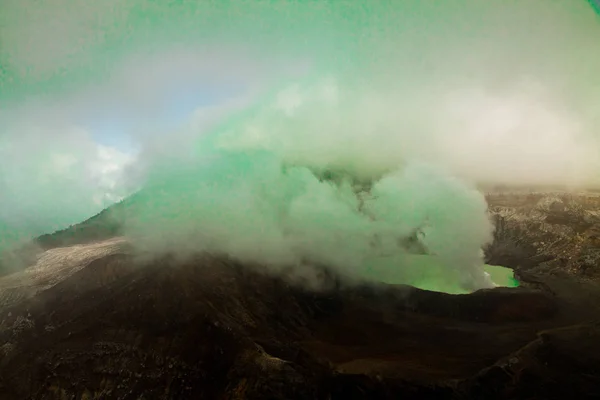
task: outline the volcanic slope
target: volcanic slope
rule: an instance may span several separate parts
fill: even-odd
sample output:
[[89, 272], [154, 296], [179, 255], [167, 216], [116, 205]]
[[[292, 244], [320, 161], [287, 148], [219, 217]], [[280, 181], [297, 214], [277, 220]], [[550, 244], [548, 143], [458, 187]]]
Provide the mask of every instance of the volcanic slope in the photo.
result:
[[[315, 292], [289, 283], [282, 277], [261, 273], [261, 266], [247, 265], [222, 257], [200, 255], [184, 263], [168, 256], [142, 263], [135, 257], [125, 239], [119, 238], [118, 224], [107, 228], [100, 221], [117, 221], [114, 209], [65, 232], [37, 239], [46, 246], [34, 266], [0, 277], [0, 399], [106, 398], [123, 399], [355, 399], [440, 398], [531, 399], [598, 398], [600, 394], [600, 291], [594, 272], [552, 264], [558, 255], [526, 241], [538, 239], [535, 227], [543, 226], [548, 237], [576, 227], [552, 218], [561, 200], [565, 210], [582, 209], [591, 226], [581, 233], [583, 240], [594, 241], [586, 233], [595, 225], [593, 205], [575, 197], [570, 204], [551, 194], [523, 203], [521, 196], [504, 196], [501, 203], [489, 195], [490, 210], [504, 226], [486, 253], [490, 261], [508, 260], [521, 280], [521, 287], [483, 290], [467, 295], [452, 295], [397, 285], [375, 284], [349, 287], [333, 274], [322, 270], [323, 289]], [[576, 258], [579, 241], [562, 243], [561, 253]]]

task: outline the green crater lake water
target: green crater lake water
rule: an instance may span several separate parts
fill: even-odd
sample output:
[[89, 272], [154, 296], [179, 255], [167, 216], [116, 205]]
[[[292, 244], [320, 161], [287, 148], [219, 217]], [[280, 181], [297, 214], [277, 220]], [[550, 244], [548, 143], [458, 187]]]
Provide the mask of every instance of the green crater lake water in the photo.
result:
[[[460, 271], [455, 271], [447, 266], [438, 257], [429, 255], [401, 255], [403, 256], [381, 258], [369, 261], [366, 266], [366, 277], [391, 284], [408, 284], [423, 289], [454, 294], [469, 293], [460, 286]], [[514, 270], [505, 267], [492, 265], [484, 265], [484, 270], [489, 273], [493, 282], [500, 287], [516, 287], [520, 284], [514, 277]]]

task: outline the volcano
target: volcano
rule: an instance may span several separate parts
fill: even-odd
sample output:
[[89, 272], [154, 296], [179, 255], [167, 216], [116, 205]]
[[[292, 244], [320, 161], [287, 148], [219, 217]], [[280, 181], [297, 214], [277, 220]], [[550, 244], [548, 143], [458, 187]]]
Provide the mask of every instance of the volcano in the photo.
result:
[[0, 280], [0, 397], [4, 399], [386, 399], [408, 398], [475, 399], [591, 399], [600, 397], [600, 268], [600, 242], [596, 233], [600, 222], [600, 197], [595, 193], [503, 192], [487, 193], [488, 210], [496, 225], [494, 241], [486, 250], [486, 263], [513, 268], [520, 287], [485, 289], [466, 294], [451, 294], [386, 282], [347, 285], [333, 272], [324, 268], [320, 274], [324, 284], [317, 291], [292, 283], [283, 276], [260, 273], [259, 267], [221, 255], [201, 254], [183, 261], [171, 253], [148, 261], [135, 256], [127, 239], [122, 236], [120, 221], [127, 217], [128, 200], [91, 219], [61, 232], [36, 238], [36, 245], [19, 254], [26, 268], [5, 271]]

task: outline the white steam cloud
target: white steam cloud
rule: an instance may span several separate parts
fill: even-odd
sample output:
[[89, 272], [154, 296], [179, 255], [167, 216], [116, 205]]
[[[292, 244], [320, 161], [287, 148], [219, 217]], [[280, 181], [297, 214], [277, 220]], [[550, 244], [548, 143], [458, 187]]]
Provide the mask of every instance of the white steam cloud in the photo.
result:
[[[243, 115], [199, 137], [189, 158], [179, 162], [170, 162], [150, 172], [128, 231], [139, 247], [156, 252], [172, 251], [181, 256], [201, 251], [217, 252], [277, 268], [311, 264], [333, 267], [354, 279], [374, 277], [376, 269], [406, 269], [409, 237], [421, 243], [428, 253], [437, 255], [446, 265], [448, 273], [443, 279], [462, 279], [461, 283], [469, 289], [491, 285], [482, 269], [481, 249], [490, 239], [492, 227], [487, 217], [485, 201], [479, 192], [444, 172], [443, 165], [425, 164], [412, 158], [402, 139], [413, 135], [396, 125], [384, 125], [387, 110], [380, 105], [371, 109], [376, 104], [367, 97], [347, 95], [333, 80], [321, 83], [290, 86], [276, 94], [275, 98], [255, 106], [247, 116]], [[338, 180], [319, 180], [318, 171], [343, 171]], [[365, 191], [353, 187], [355, 179], [366, 181], [373, 186]]]
[[[0, 234], [30, 236], [62, 227], [93, 215], [103, 202], [113, 201], [141, 186], [148, 188], [137, 219], [129, 227], [131, 234], [159, 249], [189, 252], [206, 248], [273, 264], [311, 261], [331, 264], [360, 278], [389, 264], [401, 265], [395, 239], [421, 228], [421, 242], [460, 275], [469, 285], [482, 286], [480, 248], [491, 236], [483, 199], [471, 186], [478, 184], [566, 185], [572, 187], [594, 187], [600, 184], [600, 151], [598, 93], [600, 62], [600, 22], [588, 4], [571, 0], [491, 1], [468, 0], [428, 1], [219, 2], [213, 1], [163, 5], [148, 1], [8, 0], [0, 8], [0, 163]], [[358, 179], [380, 178], [363, 198], [357, 198], [347, 182], [335, 185], [317, 180], [313, 171], [342, 170]], [[119, 142], [132, 142], [134, 149], [98, 143], [89, 120], [120, 120]], [[183, 93], [205, 94], [188, 123], [173, 122], [172, 107]]]

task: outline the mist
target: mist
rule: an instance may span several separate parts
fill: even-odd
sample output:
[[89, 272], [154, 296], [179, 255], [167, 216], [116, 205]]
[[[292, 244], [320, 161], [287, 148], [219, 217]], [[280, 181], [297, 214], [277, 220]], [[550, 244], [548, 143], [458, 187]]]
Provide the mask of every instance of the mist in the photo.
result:
[[[419, 232], [419, 241], [449, 267], [445, 278], [473, 288], [489, 285], [481, 269], [481, 248], [490, 240], [492, 227], [486, 217], [484, 197], [473, 188], [479, 184], [563, 185], [572, 188], [596, 187], [600, 181], [600, 138], [597, 132], [600, 55], [600, 22], [586, 1], [416, 1], [290, 2], [203, 2], [167, 7], [144, 1], [47, 0], [40, 4], [14, 0], [3, 3], [1, 12], [0, 139], [0, 220], [4, 241], [35, 236], [83, 220], [115, 201], [141, 189], [137, 208], [125, 230], [141, 249], [185, 254], [200, 251], [220, 252], [268, 265], [270, 269], [305, 263], [325, 264], [356, 278], [366, 278], [385, 268], [402, 268], [410, 251], [398, 247], [397, 240]], [[344, 171], [336, 182], [318, 179], [323, 171]], [[113, 121], [120, 129], [98, 129], [98, 121]], [[356, 180], [369, 182], [369, 192], [356, 191]]]

